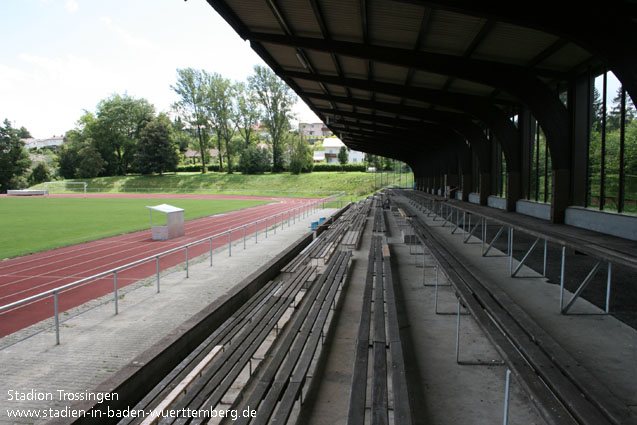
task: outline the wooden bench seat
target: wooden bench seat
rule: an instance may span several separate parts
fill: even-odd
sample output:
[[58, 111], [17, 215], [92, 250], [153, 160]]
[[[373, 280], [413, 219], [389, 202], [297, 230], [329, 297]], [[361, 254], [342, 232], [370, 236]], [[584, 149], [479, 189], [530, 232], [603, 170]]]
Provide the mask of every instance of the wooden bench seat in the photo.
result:
[[[366, 411], [369, 407], [372, 424], [387, 424], [389, 420], [389, 411], [393, 407], [395, 424], [411, 425], [412, 415], [408, 391], [404, 359], [400, 337], [397, 308], [394, 292], [389, 249], [385, 237], [373, 236], [368, 260], [368, 264], [358, 336], [356, 343], [347, 421], [347, 425], [362, 425], [366, 423]], [[391, 375], [392, 389], [391, 404], [388, 389], [388, 375]], [[371, 386], [371, 400], [367, 400], [367, 386]], [[368, 374], [371, 353], [372, 375], [370, 380]], [[388, 368], [388, 357], [392, 359]]]

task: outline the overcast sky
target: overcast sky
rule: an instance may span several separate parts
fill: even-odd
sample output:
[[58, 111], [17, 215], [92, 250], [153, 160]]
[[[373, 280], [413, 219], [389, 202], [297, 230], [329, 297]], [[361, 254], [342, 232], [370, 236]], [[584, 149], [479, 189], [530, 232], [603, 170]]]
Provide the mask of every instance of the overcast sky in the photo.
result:
[[[194, 67], [218, 73], [233, 80], [245, 81], [255, 64], [265, 64], [251, 49], [204, 0], [107, 0], [0, 0], [0, 38], [3, 42], [0, 51], [0, 120], [7, 118], [17, 127], [25, 126], [36, 139], [60, 135], [73, 128], [84, 110], [93, 111], [100, 100], [114, 93], [123, 93], [148, 99], [158, 111], [167, 111], [177, 98], [170, 86], [176, 83], [176, 68]], [[301, 121], [318, 121], [317, 117], [302, 103], [294, 109]]]

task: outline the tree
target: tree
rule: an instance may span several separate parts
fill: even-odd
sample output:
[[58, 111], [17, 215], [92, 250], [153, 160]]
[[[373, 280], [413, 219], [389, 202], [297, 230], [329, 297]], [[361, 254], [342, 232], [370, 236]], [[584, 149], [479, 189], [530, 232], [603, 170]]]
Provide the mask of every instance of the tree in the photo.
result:
[[[78, 169], [82, 166], [84, 175], [88, 174], [97, 176], [106, 171], [105, 167], [107, 164], [91, 136], [95, 131], [95, 126], [96, 118], [91, 112], [85, 112], [76, 123], [76, 127], [74, 129], [67, 131], [64, 137], [64, 142], [57, 151], [57, 165], [59, 175], [67, 179], [76, 178]], [[117, 172], [117, 161], [113, 151], [105, 147], [106, 153], [112, 160], [111, 174]], [[89, 172], [87, 168], [91, 163], [99, 167], [95, 172]], [[80, 150], [91, 144], [92, 149], [85, 151], [81, 159], [79, 154]], [[87, 158], [91, 154], [95, 154], [98, 158]], [[88, 161], [86, 164], [80, 164], [81, 160]]]
[[293, 174], [299, 174], [302, 172], [311, 172], [313, 165], [313, 161], [312, 152], [306, 140], [297, 134], [290, 136], [290, 161], [288, 169]]
[[596, 88], [593, 88], [593, 93], [592, 110], [593, 114], [592, 121], [592, 127], [594, 131], [601, 131], [602, 126], [603, 110], [603, 102], [601, 96], [599, 92]]
[[32, 138], [32, 136], [28, 130], [23, 126], [19, 129], [17, 130], [17, 134], [20, 139], [25, 139]]
[[[607, 129], [611, 130], [616, 130], [620, 128], [621, 122], [621, 111], [622, 87], [620, 86], [617, 90], [614, 98], [613, 99], [613, 105], [610, 112], [608, 113], [607, 122]], [[626, 94], [625, 102], [626, 114], [625, 118], [627, 122], [631, 121], [635, 119], [637, 114], [636, 115], [635, 107], [633, 103], [631, 98]]]
[[341, 146], [339, 150], [339, 152], [337, 156], [339, 162], [341, 166], [343, 166], [348, 163], [348, 150], [346, 146]]
[[99, 102], [97, 106], [96, 119], [86, 129], [90, 132], [87, 136], [92, 138], [97, 149], [109, 167], [108, 174], [117, 174], [124, 175], [128, 173], [130, 165], [133, 161], [135, 152], [141, 129], [154, 117], [154, 107], [145, 99], [136, 99], [126, 94], [122, 95], [116, 94]]
[[268, 150], [252, 145], [245, 148], [240, 158], [239, 167], [242, 173], [247, 174], [262, 174], [270, 169], [271, 160], [271, 156]]
[[8, 189], [19, 188], [24, 185], [24, 175], [31, 164], [29, 157], [18, 135], [18, 131], [13, 128], [8, 119], [5, 119], [1, 128], [0, 126], [0, 193], [5, 193]]
[[255, 93], [263, 109], [262, 119], [267, 128], [271, 138], [271, 142], [273, 157], [273, 171], [278, 172], [284, 170], [283, 145], [287, 132], [290, 127], [291, 111], [293, 106], [296, 101], [296, 97], [290, 88], [267, 67], [256, 65], [254, 68], [254, 74], [248, 77], [249, 86]]
[[90, 141], [80, 148], [77, 154], [77, 167], [75, 170], [75, 177], [80, 178], [93, 178], [98, 176], [104, 171], [105, 162], [97, 150]]
[[[232, 175], [232, 158], [234, 150], [230, 144], [237, 130], [237, 109], [234, 102], [237, 91], [235, 87], [230, 80], [223, 77], [217, 73], [212, 74], [206, 74], [206, 83], [208, 92], [206, 98], [205, 108], [207, 109], [211, 124], [217, 136], [219, 145], [219, 156], [221, 161], [221, 154], [222, 150], [221, 143], [224, 142], [228, 169], [228, 173]], [[222, 167], [222, 163], [220, 161], [220, 171]]]
[[33, 169], [27, 180], [30, 185], [35, 185], [41, 183], [46, 182], [50, 180], [50, 173], [48, 168], [44, 162], [39, 162]]
[[187, 130], [185, 125], [181, 119], [181, 117], [177, 117], [172, 124], [174, 140], [181, 154], [186, 153], [195, 140], [192, 134]]
[[141, 131], [137, 152], [135, 157], [137, 168], [142, 174], [149, 174], [155, 172], [161, 174], [166, 171], [172, 171], [178, 166], [179, 158], [173, 136], [172, 125], [169, 118], [164, 114], [160, 114], [145, 125]]
[[237, 118], [238, 130], [242, 138], [244, 149], [249, 147], [254, 136], [253, 128], [258, 124], [261, 113], [257, 96], [253, 89], [244, 83], [237, 83], [236, 85], [237, 95]]
[[174, 107], [180, 115], [192, 128], [196, 129], [202, 163], [202, 174], [206, 173], [206, 153], [208, 146], [208, 140], [204, 136], [204, 131], [207, 126], [208, 120], [204, 106], [206, 93], [207, 90], [203, 71], [190, 68], [184, 69], [177, 69], [177, 84], [170, 87], [182, 98], [174, 104]]

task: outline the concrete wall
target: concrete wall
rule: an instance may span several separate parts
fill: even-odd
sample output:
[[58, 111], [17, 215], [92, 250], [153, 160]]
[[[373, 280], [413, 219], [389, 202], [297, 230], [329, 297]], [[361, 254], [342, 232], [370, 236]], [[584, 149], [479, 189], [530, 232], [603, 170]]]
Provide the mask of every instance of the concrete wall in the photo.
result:
[[569, 207], [566, 209], [565, 222], [566, 224], [616, 236], [632, 240], [637, 240], [637, 216], [633, 216], [605, 211], [601, 211], [579, 207]]
[[479, 204], [480, 202], [480, 194], [478, 193], [471, 193], [468, 195], [468, 199], [470, 203]]
[[500, 209], [502, 210], [506, 210], [506, 199], [495, 196], [489, 196], [488, 199], [488, 206], [494, 208]]
[[551, 205], [546, 203], [542, 203], [525, 200], [518, 200], [516, 203], [516, 212], [522, 214], [530, 216], [549, 221], [551, 217]]

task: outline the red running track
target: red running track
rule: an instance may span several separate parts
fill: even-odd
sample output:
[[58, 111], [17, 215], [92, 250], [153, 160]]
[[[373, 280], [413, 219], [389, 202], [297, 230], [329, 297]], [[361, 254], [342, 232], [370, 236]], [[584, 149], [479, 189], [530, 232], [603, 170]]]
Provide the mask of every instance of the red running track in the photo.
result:
[[[299, 215], [300, 207], [307, 206], [315, 199], [285, 198], [264, 198], [208, 195], [185, 195], [89, 194], [90, 197], [202, 198], [215, 199], [264, 199], [277, 201], [274, 203], [187, 221], [185, 225], [185, 236], [166, 241], [152, 241], [150, 229], [84, 243], [6, 260], [0, 263], [0, 306], [5, 305], [120, 266], [214, 235], [296, 208]], [[0, 338], [54, 315], [54, 301], [51, 295], [0, 314]], [[113, 292], [113, 277], [111, 273], [106, 277], [94, 280], [59, 293], [59, 313], [63, 312], [91, 300]], [[154, 260], [117, 272], [118, 289], [156, 273], [156, 262]], [[160, 257], [160, 269], [164, 270], [185, 261], [185, 249]], [[209, 241], [189, 247], [189, 257], [193, 258], [210, 251]], [[213, 249], [226, 245], [228, 240], [227, 236], [213, 239]], [[243, 230], [232, 232], [232, 241], [243, 239]], [[254, 235], [255, 225], [246, 227], [246, 235]], [[265, 231], [265, 221], [258, 224], [259, 232]], [[267, 226], [272, 226], [275, 221], [269, 221]], [[277, 223], [281, 220], [280, 214]]]

